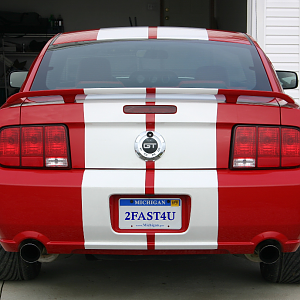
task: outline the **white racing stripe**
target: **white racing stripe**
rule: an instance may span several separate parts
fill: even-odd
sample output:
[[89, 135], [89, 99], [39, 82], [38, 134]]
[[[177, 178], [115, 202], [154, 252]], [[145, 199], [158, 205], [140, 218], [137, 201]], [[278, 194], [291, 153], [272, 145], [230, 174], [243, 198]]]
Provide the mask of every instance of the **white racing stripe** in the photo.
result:
[[191, 196], [191, 213], [189, 227], [187, 231], [183, 233], [155, 233], [155, 249], [158, 250], [211, 249], [217, 249], [218, 231], [218, 182], [216, 170], [179, 170], [175, 171], [169, 170], [156, 170], [155, 175], [155, 194], [174, 194], [172, 195], [183, 194]]
[[148, 39], [148, 27], [121, 27], [119, 28], [106, 28], [100, 29], [98, 33], [97, 40], [122, 40], [126, 39], [127, 40], [131, 40]]
[[146, 95], [146, 88], [127, 88], [124, 87], [120, 88], [85, 88], [84, 90], [84, 94], [87, 95], [112, 95], [112, 94], [116, 95], [121, 94], [121, 95], [136, 94]]
[[214, 88], [156, 88], [156, 95], [165, 94], [174, 94], [197, 95], [217, 95], [218, 93], [218, 89]]
[[[160, 90], [153, 101], [158, 105], [171, 104], [177, 107], [177, 114], [156, 114], [155, 119], [155, 130], [163, 136], [166, 142], [166, 152], [155, 164], [154, 189], [155, 194], [187, 195], [191, 196], [191, 216], [188, 230], [183, 233], [155, 233], [155, 249], [173, 250], [196, 249], [216, 249], [218, 234], [218, 183], [216, 167], [216, 139], [217, 101], [213, 94], [207, 95], [191, 94], [195, 99], [175, 99], [171, 101], [164, 98], [166, 90]], [[146, 129], [146, 117], [142, 114], [127, 115], [123, 113], [123, 106], [135, 104], [144, 105], [145, 99], [131, 99], [126, 97], [126, 101], [117, 98], [113, 101], [106, 99], [97, 99], [96, 94], [89, 94], [84, 101], [85, 135], [85, 156], [86, 168], [83, 179], [82, 190], [83, 226], [86, 249], [147, 249], [147, 241], [146, 234], [130, 233], [117, 233], [112, 230], [110, 216], [109, 197], [114, 194], [136, 194], [143, 195], [145, 191], [145, 162], [137, 157], [133, 147], [136, 136]]]
[[[162, 134], [166, 142], [166, 151], [163, 157], [156, 162], [155, 181], [154, 190], [155, 194], [170, 194], [174, 195], [183, 194], [191, 196], [191, 215], [189, 227], [186, 232], [175, 234], [159, 233], [155, 234], [155, 250], [212, 249], [217, 249], [218, 231], [218, 181], [216, 167], [216, 133], [217, 111], [218, 105], [215, 97], [211, 95], [200, 101], [186, 100], [185, 102], [173, 101], [172, 104], [177, 106], [177, 113], [174, 115], [156, 115], [156, 120], [155, 127], [156, 131]], [[162, 100], [157, 100], [156, 105], [163, 105], [169, 103]], [[167, 170], [175, 167], [178, 170]]]
[[208, 40], [208, 34], [206, 29], [200, 28], [175, 28], [164, 26], [166, 27], [158, 27], [157, 30], [157, 39], [180, 39], [199, 40]]
[[[121, 27], [119, 28], [106, 28], [100, 29], [97, 36], [97, 40], [137, 40], [148, 39], [149, 33], [149, 27]], [[184, 28], [176, 27], [178, 28], [170, 27], [153, 27], [157, 29], [157, 39], [177, 39], [200, 40], [208, 40], [208, 34], [206, 29], [200, 28]]]
[[[157, 114], [155, 118], [155, 130], [161, 134], [165, 140], [166, 144], [166, 149], [163, 155], [155, 164], [156, 169], [216, 169], [216, 129], [217, 109], [218, 105], [214, 95], [206, 96], [202, 101], [188, 100], [183, 101], [175, 100], [171, 104], [177, 107], [177, 114]], [[162, 100], [157, 100], [156, 105], [168, 105], [170, 102]]]
[[136, 193], [143, 194], [145, 189], [145, 171], [141, 170], [85, 170], [82, 185], [82, 200], [83, 226], [85, 245], [85, 249], [126, 249], [128, 250], [147, 249], [147, 239], [145, 233], [136, 233], [132, 234], [128, 233], [117, 233], [112, 230], [110, 216], [109, 197], [113, 194], [132, 194]]
[[136, 100], [128, 99], [127, 101], [117, 100], [94, 100], [92, 95], [85, 98], [84, 102], [85, 140], [85, 168], [112, 169], [127, 169], [131, 168], [140, 169], [145, 169], [145, 162], [138, 158], [134, 150], [134, 142], [136, 138], [141, 132], [145, 131], [145, 115], [139, 114], [126, 115], [123, 111], [124, 105], [145, 104], [145, 99]]

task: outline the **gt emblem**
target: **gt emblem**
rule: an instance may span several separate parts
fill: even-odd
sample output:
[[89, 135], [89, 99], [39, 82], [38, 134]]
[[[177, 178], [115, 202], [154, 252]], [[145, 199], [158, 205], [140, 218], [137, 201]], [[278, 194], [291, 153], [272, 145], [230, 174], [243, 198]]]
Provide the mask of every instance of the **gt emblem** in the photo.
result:
[[166, 146], [165, 147], [165, 142], [162, 136], [158, 133], [154, 131], [147, 131], [143, 132], [136, 138], [134, 146], [135, 151], [138, 156], [142, 159], [146, 161], [154, 161], [160, 158], [163, 153], [164, 153]]

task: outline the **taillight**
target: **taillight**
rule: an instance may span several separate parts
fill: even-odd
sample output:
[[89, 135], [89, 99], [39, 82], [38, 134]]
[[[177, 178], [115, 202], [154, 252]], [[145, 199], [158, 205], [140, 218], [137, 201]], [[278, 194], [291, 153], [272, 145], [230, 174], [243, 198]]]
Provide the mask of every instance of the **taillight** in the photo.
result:
[[237, 127], [235, 131], [234, 153], [233, 160], [233, 167], [237, 168], [242, 167], [255, 167], [256, 163], [256, 128], [254, 127]]
[[43, 127], [35, 126], [37, 127], [22, 127], [21, 130], [21, 157], [21, 165], [25, 167], [44, 167], [44, 157], [43, 134]]
[[68, 167], [68, 157], [67, 144], [66, 131], [63, 126], [45, 126], [45, 161], [46, 167]]
[[257, 157], [257, 166], [262, 168], [266, 167], [280, 167], [280, 131], [278, 127], [257, 127], [258, 134]]
[[66, 127], [62, 125], [42, 125], [40, 126], [29, 126], [9, 127], [3, 128], [0, 132], [0, 164], [4, 166], [23, 167], [56, 167], [69, 167], [68, 142]]
[[232, 162], [231, 166], [234, 168], [270, 168], [291, 167], [300, 166], [300, 132], [297, 128], [292, 128], [276, 126], [239, 126], [235, 128], [233, 142], [233, 149]]
[[18, 127], [9, 127], [11, 128], [6, 128], [0, 131], [0, 164], [7, 166], [18, 166], [20, 163], [20, 128]]
[[294, 129], [295, 128], [282, 128], [282, 133], [281, 140], [282, 146], [281, 150], [282, 162], [282, 166], [285, 167], [300, 165], [300, 133], [299, 131]]

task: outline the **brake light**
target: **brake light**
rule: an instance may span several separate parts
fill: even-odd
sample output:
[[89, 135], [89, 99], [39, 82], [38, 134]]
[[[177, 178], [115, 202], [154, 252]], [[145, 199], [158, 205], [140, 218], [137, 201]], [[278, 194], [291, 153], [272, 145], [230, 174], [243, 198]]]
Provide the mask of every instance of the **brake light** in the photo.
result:
[[21, 141], [22, 148], [21, 163], [22, 166], [35, 167], [43, 167], [43, 127], [22, 127], [21, 130], [22, 134]]
[[276, 126], [239, 126], [235, 129], [233, 141], [233, 153], [231, 166], [234, 168], [267, 168], [294, 167], [300, 165], [300, 132], [297, 128], [292, 128]]
[[69, 167], [68, 150], [68, 141], [66, 127], [62, 125], [52, 125], [46, 126], [29, 126], [9, 127], [3, 128], [0, 132], [0, 164], [4, 166], [23, 167]]
[[18, 166], [20, 163], [20, 128], [16, 127], [9, 127], [11, 128], [6, 128], [0, 131], [0, 164], [8, 166]]
[[280, 137], [279, 139], [280, 132], [278, 127], [257, 127], [258, 135], [258, 144], [257, 151], [258, 149], [257, 158], [257, 167], [280, 167]]
[[282, 128], [282, 138], [281, 136], [282, 142], [282, 165], [283, 167], [287, 167], [296, 165], [300, 165], [300, 133], [299, 131], [292, 128]]

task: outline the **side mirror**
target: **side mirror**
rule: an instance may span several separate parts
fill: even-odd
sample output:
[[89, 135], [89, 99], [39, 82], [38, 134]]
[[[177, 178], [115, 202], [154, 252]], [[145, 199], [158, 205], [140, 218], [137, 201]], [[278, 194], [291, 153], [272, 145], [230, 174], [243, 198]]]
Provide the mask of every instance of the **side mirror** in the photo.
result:
[[21, 87], [25, 80], [27, 76], [28, 72], [26, 71], [14, 71], [16, 72], [12, 72], [9, 77], [10, 86], [14, 88], [21, 88]]
[[298, 76], [296, 72], [286, 71], [276, 71], [277, 75], [283, 89], [293, 89], [298, 87]]

